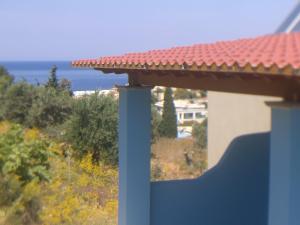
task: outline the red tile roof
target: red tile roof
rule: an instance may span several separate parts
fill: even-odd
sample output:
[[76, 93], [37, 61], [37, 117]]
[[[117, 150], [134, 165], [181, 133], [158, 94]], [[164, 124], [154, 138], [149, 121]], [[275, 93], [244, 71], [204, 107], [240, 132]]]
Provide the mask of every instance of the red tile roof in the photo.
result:
[[75, 67], [88, 67], [100, 69], [122, 70], [127, 71], [139, 69], [140, 70], [180, 70], [203, 71], [234, 72], [251, 72], [273, 74], [300, 75], [300, 33], [291, 33], [287, 34], [266, 35], [257, 38], [241, 39], [233, 41], [223, 41], [210, 44], [200, 44], [189, 46], [172, 48], [161, 50], [155, 50], [139, 53], [130, 53], [119, 56], [103, 57], [96, 59], [78, 60], [71, 63]]

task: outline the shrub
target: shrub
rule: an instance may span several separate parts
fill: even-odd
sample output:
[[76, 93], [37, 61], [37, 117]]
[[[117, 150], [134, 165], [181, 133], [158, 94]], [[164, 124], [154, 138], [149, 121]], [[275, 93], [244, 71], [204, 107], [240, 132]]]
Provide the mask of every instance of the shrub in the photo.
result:
[[6, 68], [0, 67], [0, 103], [1, 101], [0, 110], [0, 120], [3, 120], [4, 118], [4, 112], [5, 112], [4, 108], [5, 94], [7, 90], [7, 88], [11, 85], [13, 81], [13, 77], [4, 69]]
[[117, 148], [117, 142], [118, 138], [117, 129], [118, 120], [117, 113], [117, 102], [113, 97], [109, 96], [99, 95], [97, 93], [93, 95], [84, 97], [75, 101], [73, 105], [73, 112], [67, 124], [66, 137], [76, 151], [76, 155], [83, 156], [91, 152], [94, 162], [98, 162], [100, 160], [104, 161], [110, 164], [116, 164], [118, 159]]
[[9, 86], [3, 96], [4, 100], [3, 99], [2, 106], [3, 118], [10, 120], [17, 123], [25, 124], [27, 117], [27, 115], [29, 111], [36, 96], [36, 92], [35, 87], [25, 82], [21, 82]]
[[71, 87], [71, 81], [68, 80], [63, 78], [63, 80], [62, 78], [59, 82], [58, 91], [59, 91], [62, 92], [60, 91], [66, 92], [71, 96], [73, 96], [73, 93]]
[[[195, 145], [193, 140], [188, 138], [186, 139], [176, 139], [160, 138], [156, 143], [152, 145], [152, 154], [153, 156], [151, 162], [151, 177], [152, 181], [182, 179], [186, 179], [195, 178], [202, 174], [206, 167], [206, 151], [202, 151]], [[172, 152], [172, 154], [169, 153]]]
[[58, 83], [58, 79], [56, 74], [57, 70], [57, 68], [55, 65], [51, 68], [50, 73], [50, 75], [47, 82], [45, 86], [50, 88], [57, 89], [58, 89], [59, 84]]
[[13, 75], [12, 77], [5, 68], [0, 66], [0, 92], [2, 93], [8, 86], [12, 84], [14, 77], [13, 79]]
[[80, 161], [72, 159], [68, 160], [64, 160], [62, 157], [52, 158], [51, 163], [54, 174], [51, 182], [43, 185], [42, 192], [40, 196], [42, 208], [40, 214], [42, 224], [47, 225], [79, 225], [83, 224], [96, 225], [100, 224], [111, 225], [117, 225], [117, 200], [118, 190], [117, 186], [118, 180], [118, 173], [116, 168], [101, 164], [97, 165], [93, 164], [91, 160], [92, 158], [90, 154], [86, 154]]
[[58, 91], [59, 92], [63, 91], [64, 92], [68, 92], [70, 96], [73, 94], [71, 88], [71, 82], [68, 80], [64, 78], [60, 80], [57, 77], [57, 69], [58, 69], [55, 64], [52, 68], [51, 68], [49, 77], [47, 82], [45, 85], [46, 88], [54, 89]]
[[207, 119], [205, 119], [201, 124], [197, 123], [196, 122], [193, 126], [192, 135], [193, 136], [198, 147], [200, 147], [202, 149], [206, 149], [207, 147]]
[[71, 105], [72, 99], [71, 84], [68, 80], [64, 79], [59, 82], [56, 77], [56, 66], [51, 71], [51, 75], [48, 82], [45, 86], [33, 86], [24, 81], [17, 83], [13, 83], [13, 79], [4, 68], [0, 67], [0, 98], [1, 102], [0, 109], [0, 120], [8, 120], [31, 127], [46, 128], [44, 127], [53, 126], [64, 123], [71, 112]]
[[21, 224], [25, 225], [34, 224], [39, 221], [38, 213], [40, 206], [38, 196], [40, 190], [39, 185], [41, 182], [49, 180], [49, 164], [48, 159], [50, 155], [48, 151], [48, 144], [40, 136], [38, 130], [24, 130], [18, 125], [10, 124], [6, 122], [2, 122], [0, 126], [0, 204], [3, 215], [1, 220], [6, 224]]
[[5, 68], [0, 66], [0, 95], [4, 93], [8, 87], [12, 84], [13, 80], [13, 78], [8, 72]]
[[32, 130], [25, 131], [18, 125], [12, 125], [11, 128], [0, 136], [0, 172], [3, 177], [14, 175], [18, 177], [20, 182], [24, 185], [34, 180], [43, 181], [49, 179], [49, 175], [48, 171], [49, 167], [48, 159], [49, 155], [47, 149], [47, 143], [44, 141], [36, 138], [36, 134], [33, 133], [36, 131]]
[[174, 93], [174, 98], [177, 99], [192, 99], [197, 97], [197, 93], [196, 95], [195, 91], [190, 90], [186, 89], [177, 88]]
[[67, 91], [63, 91], [59, 92], [53, 88], [37, 87], [36, 90], [36, 95], [31, 107], [28, 111], [28, 117], [26, 123], [27, 126], [33, 127], [44, 128], [49, 126], [53, 126], [64, 123], [71, 113], [72, 99]]

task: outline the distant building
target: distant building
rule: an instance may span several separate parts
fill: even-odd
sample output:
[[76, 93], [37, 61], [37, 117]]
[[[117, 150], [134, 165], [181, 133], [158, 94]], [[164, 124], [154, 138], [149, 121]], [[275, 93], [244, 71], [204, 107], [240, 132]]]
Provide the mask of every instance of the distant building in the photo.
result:
[[[193, 121], [201, 123], [207, 116], [207, 99], [199, 99], [195, 100], [174, 100], [175, 110], [176, 108], [177, 121], [178, 125], [182, 125], [185, 123], [189, 122], [193, 122]], [[163, 110], [163, 106], [164, 102], [160, 101], [155, 104], [159, 113], [162, 114]]]
[[73, 94], [74, 98], [81, 98], [85, 96], [94, 95], [92, 94], [98, 93], [100, 95], [110, 95], [116, 98], [118, 98], [119, 94], [118, 95], [118, 90], [115, 88], [111, 88], [113, 89], [105, 90], [94, 90], [78, 91], [74, 91]]

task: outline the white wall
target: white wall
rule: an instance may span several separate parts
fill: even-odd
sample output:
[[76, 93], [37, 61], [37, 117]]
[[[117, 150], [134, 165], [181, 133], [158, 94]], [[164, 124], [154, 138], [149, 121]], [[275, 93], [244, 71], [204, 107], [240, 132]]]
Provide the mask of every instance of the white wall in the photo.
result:
[[246, 95], [218, 92], [208, 92], [208, 167], [211, 168], [219, 161], [227, 147], [234, 138], [241, 135], [246, 134], [269, 131], [271, 122], [270, 108], [265, 105], [265, 101], [279, 100], [281, 99], [261, 96]]

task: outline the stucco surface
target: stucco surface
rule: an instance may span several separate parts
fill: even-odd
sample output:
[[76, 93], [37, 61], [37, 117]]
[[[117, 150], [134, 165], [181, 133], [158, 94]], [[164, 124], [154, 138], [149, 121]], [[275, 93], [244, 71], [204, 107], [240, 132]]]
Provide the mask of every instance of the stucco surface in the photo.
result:
[[233, 139], [241, 135], [249, 134], [253, 133], [270, 131], [271, 127], [271, 108], [264, 103], [267, 101], [278, 101], [281, 99], [271, 97], [247, 95], [218, 92], [209, 91], [208, 96], [208, 167], [211, 168], [216, 165]]

